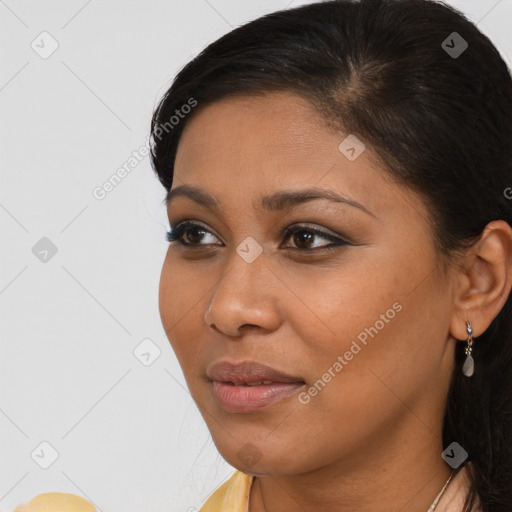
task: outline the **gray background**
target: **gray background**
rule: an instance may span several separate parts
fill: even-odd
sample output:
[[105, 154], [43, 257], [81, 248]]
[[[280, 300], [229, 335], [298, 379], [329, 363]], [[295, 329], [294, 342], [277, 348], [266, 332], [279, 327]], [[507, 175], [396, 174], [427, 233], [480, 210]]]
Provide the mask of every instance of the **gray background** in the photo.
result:
[[[103, 200], [95, 199], [93, 190], [104, 183], [146, 143], [152, 110], [179, 68], [207, 44], [239, 24], [271, 11], [310, 2], [282, 0], [157, 0], [150, 1], [78, 0], [56, 1], [0, 0], [0, 227], [3, 240], [0, 263], [0, 510], [5, 512], [45, 491], [69, 492], [87, 497], [101, 511], [193, 511], [234, 470], [220, 458], [184, 383], [183, 376], [161, 326], [158, 310], [158, 280], [167, 245], [164, 238], [168, 223], [162, 203], [164, 194], [145, 156]], [[448, 1], [468, 15], [491, 38], [510, 66], [512, 51], [512, 0]]]

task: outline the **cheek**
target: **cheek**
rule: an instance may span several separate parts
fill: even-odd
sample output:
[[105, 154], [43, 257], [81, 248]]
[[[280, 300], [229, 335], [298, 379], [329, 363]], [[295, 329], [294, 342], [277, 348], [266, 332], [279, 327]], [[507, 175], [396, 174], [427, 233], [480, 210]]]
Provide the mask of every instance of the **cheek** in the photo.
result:
[[308, 272], [308, 276], [294, 282], [294, 294], [289, 294], [286, 316], [293, 324], [298, 336], [310, 350], [312, 360], [322, 362], [323, 368], [335, 356], [343, 354], [351, 348], [352, 342], [357, 340], [362, 348], [372, 340], [381, 337], [390, 330], [389, 326], [398, 321], [402, 306], [404, 280], [400, 278], [400, 272], [388, 267], [388, 271], [382, 272], [383, 264], [373, 265], [361, 258], [359, 262], [348, 262], [340, 267]]
[[[386, 261], [383, 257], [378, 265], [370, 265], [362, 260], [350, 265], [350, 272], [339, 270], [311, 277], [297, 295], [303, 299], [291, 302], [286, 315], [293, 320], [294, 330], [302, 341], [301, 360], [307, 361], [304, 374], [310, 386], [312, 409], [333, 407], [333, 419], [350, 411], [355, 414], [374, 411], [394, 398], [393, 393], [385, 386], [386, 382], [392, 390], [408, 393], [420, 387], [429, 366], [423, 364], [428, 355], [425, 340], [417, 334], [429, 331], [421, 327], [426, 304], [438, 301], [431, 283], [426, 282], [411, 293], [416, 283], [420, 282], [430, 261], [410, 263]], [[423, 366], [418, 373], [417, 365]]]
[[181, 268], [175, 256], [168, 252], [161, 272], [159, 290], [159, 310], [164, 330], [180, 363], [184, 362], [193, 351], [199, 337], [200, 324], [197, 320], [200, 309], [204, 303], [201, 299], [205, 299], [206, 288], [201, 286], [194, 273]]

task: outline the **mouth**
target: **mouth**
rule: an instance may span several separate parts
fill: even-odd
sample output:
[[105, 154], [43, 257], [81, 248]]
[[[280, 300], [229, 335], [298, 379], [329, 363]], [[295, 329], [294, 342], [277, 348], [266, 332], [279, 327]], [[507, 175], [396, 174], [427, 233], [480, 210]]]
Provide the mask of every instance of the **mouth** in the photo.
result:
[[217, 404], [228, 412], [240, 413], [245, 412], [255, 412], [272, 404], [290, 397], [305, 385], [305, 381], [300, 377], [290, 375], [263, 364], [251, 361], [247, 361], [240, 363], [233, 363], [222, 361], [211, 366], [207, 372], [207, 376], [212, 382], [212, 391]]
[[261, 381], [247, 382], [238, 383], [238, 384], [232, 381], [223, 382], [226, 384], [232, 385], [234, 386], [238, 385], [239, 386], [255, 386], [270, 385], [274, 383], [274, 381], [269, 380], [265, 381]]

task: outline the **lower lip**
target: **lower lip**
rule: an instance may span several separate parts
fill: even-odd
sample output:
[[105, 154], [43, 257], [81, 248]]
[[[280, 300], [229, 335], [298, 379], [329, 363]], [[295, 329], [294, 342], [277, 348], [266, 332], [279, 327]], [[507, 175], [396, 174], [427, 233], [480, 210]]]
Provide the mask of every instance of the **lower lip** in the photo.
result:
[[220, 406], [228, 412], [238, 413], [249, 412], [254, 412], [293, 395], [306, 384], [302, 383], [274, 383], [269, 385], [247, 386], [237, 386], [223, 382], [213, 381], [213, 392]]

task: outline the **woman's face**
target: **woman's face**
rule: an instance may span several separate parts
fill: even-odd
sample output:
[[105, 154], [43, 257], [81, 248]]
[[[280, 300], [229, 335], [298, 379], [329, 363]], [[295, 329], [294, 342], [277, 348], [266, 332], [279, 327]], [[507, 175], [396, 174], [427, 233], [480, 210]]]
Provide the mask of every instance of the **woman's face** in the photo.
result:
[[[199, 189], [210, 201], [178, 193], [167, 206], [171, 227], [187, 219], [200, 226], [187, 229], [179, 241], [170, 244], [162, 270], [159, 301], [163, 325], [181, 365], [190, 390], [222, 455], [232, 465], [248, 474], [298, 474], [341, 462], [348, 468], [399, 452], [405, 438], [409, 447], [440, 431], [453, 360], [455, 343], [449, 332], [452, 313], [451, 276], [443, 274], [430, 236], [427, 207], [416, 193], [392, 181], [370, 158], [370, 148], [326, 125], [308, 102], [292, 93], [280, 92], [264, 96], [229, 98], [203, 108], [187, 123], [178, 148], [172, 192], [185, 185]], [[215, 363], [255, 362], [272, 368], [290, 378], [245, 367], [215, 374]], [[317, 198], [285, 199], [291, 194], [309, 193], [316, 188]], [[327, 193], [340, 196], [342, 200], [317, 197]], [[243, 384], [257, 381], [272, 382], [258, 385]], [[284, 198], [262, 199], [284, 193]]]

